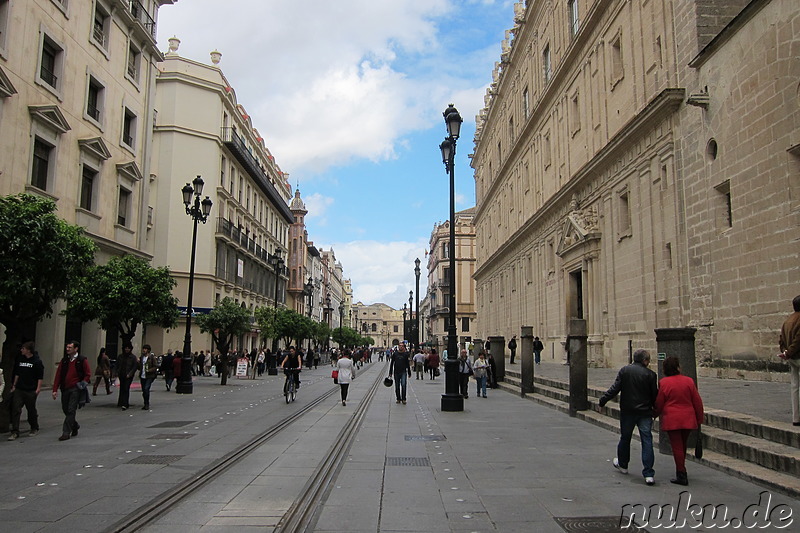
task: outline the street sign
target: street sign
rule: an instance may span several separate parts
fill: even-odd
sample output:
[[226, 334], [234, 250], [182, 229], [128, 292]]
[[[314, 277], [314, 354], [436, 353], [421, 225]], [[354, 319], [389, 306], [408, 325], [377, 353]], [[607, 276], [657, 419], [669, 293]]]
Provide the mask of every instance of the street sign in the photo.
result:
[[657, 356], [657, 360], [662, 361], [666, 359], [666, 353], [658, 353]]

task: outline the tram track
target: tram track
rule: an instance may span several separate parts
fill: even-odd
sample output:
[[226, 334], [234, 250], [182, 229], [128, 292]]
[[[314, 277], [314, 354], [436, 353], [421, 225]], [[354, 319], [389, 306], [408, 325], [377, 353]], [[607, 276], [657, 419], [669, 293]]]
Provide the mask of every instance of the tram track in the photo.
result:
[[282, 419], [264, 432], [218, 459], [190, 478], [161, 493], [106, 529], [104, 533], [133, 533], [154, 522], [167, 513], [175, 505], [186, 499], [193, 493], [214, 480], [259, 447], [278, 435], [289, 426], [335, 394], [339, 392], [339, 388], [335, 387], [315, 398], [288, 416]]

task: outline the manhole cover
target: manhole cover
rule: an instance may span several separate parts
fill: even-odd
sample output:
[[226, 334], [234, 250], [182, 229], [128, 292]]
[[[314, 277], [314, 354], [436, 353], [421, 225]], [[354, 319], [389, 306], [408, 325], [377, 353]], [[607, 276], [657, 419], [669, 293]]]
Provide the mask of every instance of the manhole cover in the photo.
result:
[[177, 428], [185, 426], [191, 424], [196, 423], [196, 421], [166, 421], [152, 426], [148, 426], [148, 428]]
[[[555, 517], [554, 519], [562, 528], [566, 533], [630, 533], [634, 532], [639, 533], [647, 533], [646, 529], [641, 528], [631, 525], [627, 526], [627, 520], [622, 523], [619, 516], [612, 516], [608, 517]], [[625, 524], [627, 527], [621, 527]]]
[[197, 434], [191, 433], [182, 433], [180, 434], [160, 434], [154, 435], [148, 438], [149, 439], [169, 440], [174, 439], [187, 439], [192, 437]]
[[184, 457], [183, 455], [142, 455], [131, 460], [126, 464], [158, 464], [167, 465], [178, 461]]
[[426, 467], [431, 466], [428, 457], [386, 457], [386, 466], [417, 466]]
[[416, 435], [406, 435], [405, 438], [406, 441], [443, 441], [447, 439], [442, 435], [432, 435], [428, 436]]

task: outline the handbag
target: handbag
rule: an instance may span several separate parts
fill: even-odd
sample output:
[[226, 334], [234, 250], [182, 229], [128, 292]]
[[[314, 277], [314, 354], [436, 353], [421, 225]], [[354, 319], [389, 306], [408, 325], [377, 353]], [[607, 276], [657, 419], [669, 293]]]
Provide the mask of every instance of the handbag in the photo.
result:
[[439, 368], [434, 368], [434, 377], [438, 377], [440, 376], [440, 372]]
[[338, 379], [339, 372], [338, 369], [334, 369], [336, 370], [332, 370], [331, 377], [336, 380], [337, 379]]

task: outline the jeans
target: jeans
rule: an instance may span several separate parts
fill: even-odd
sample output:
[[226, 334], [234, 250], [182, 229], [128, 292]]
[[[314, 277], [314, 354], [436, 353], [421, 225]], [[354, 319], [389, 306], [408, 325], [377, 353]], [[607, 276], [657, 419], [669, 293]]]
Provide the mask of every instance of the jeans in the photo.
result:
[[540, 364], [541, 356], [541, 351], [537, 350], [535, 351], [534, 352], [535, 360], [535, 364]]
[[394, 378], [396, 398], [399, 401], [406, 401], [407, 381], [408, 374], [405, 372], [400, 373], [395, 373]]
[[796, 359], [792, 360], [787, 360], [790, 366], [791, 382], [790, 386], [793, 423], [800, 423], [800, 359]]
[[459, 372], [459, 383], [460, 393], [464, 398], [468, 398], [468, 390], [469, 374], [465, 373]]
[[79, 396], [81, 391], [77, 387], [65, 390], [62, 390], [61, 402], [62, 406], [62, 410], [65, 415], [65, 419], [62, 428], [62, 435], [70, 435], [72, 432], [77, 430], [79, 426], [76, 420], [76, 414], [78, 407]]
[[35, 391], [28, 391], [19, 389], [15, 389], [11, 399], [12, 401], [12, 433], [19, 433], [19, 429], [21, 414], [23, 407], [27, 409], [28, 420], [31, 430], [39, 430], [38, 419], [38, 415], [36, 407], [36, 403], [37, 395]]
[[627, 468], [630, 460], [630, 444], [634, 428], [638, 427], [641, 442], [642, 450], [641, 454], [643, 467], [642, 473], [643, 477], [654, 477], [654, 456], [652, 436], [652, 417], [647, 415], [620, 413], [620, 424], [621, 434], [617, 449], [617, 456], [619, 464], [623, 468]]
[[482, 377], [476, 378], [477, 384], [477, 396], [482, 396], [486, 397], [486, 392], [487, 376], [485, 375]]
[[149, 407], [150, 403], [150, 391], [154, 378], [140, 378], [140, 383], [141, 385], [143, 398], [145, 407]]

